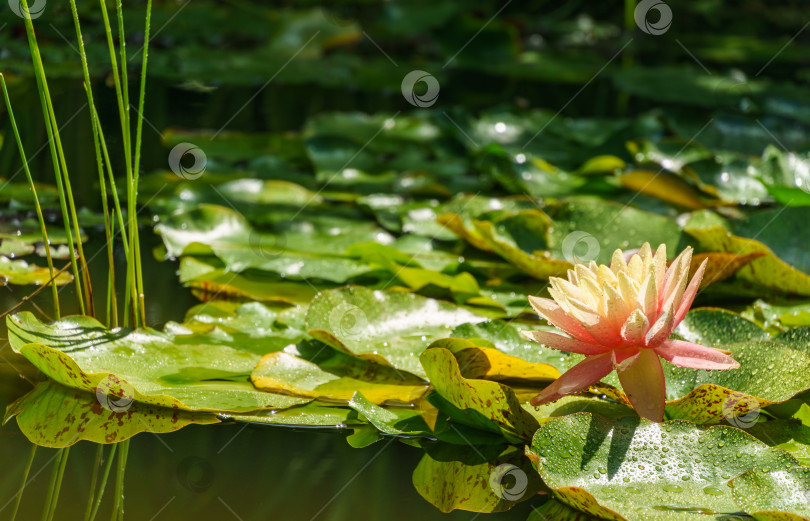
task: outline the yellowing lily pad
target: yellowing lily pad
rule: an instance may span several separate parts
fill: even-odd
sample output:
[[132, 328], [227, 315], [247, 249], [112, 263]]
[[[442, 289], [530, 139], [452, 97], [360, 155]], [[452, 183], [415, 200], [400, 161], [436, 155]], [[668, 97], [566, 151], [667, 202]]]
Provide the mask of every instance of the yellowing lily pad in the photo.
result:
[[[23, 285], [27, 285], [31, 284], [38, 285], [48, 284], [51, 280], [51, 273], [49, 268], [31, 264], [24, 260], [20, 259], [16, 260], [0, 255], [0, 286], [7, 284]], [[60, 286], [70, 283], [73, 279], [72, 274], [66, 271], [57, 274], [59, 268], [55, 268], [55, 276], [53, 283]]]
[[316, 364], [285, 351], [264, 355], [250, 377], [257, 389], [329, 401], [349, 401], [356, 392], [360, 392], [375, 404], [390, 403], [410, 403], [419, 399], [428, 389], [427, 385], [408, 385], [398, 381], [393, 371], [384, 371], [388, 367], [366, 362], [368, 368], [363, 376], [365, 380], [334, 374], [324, 370]]
[[528, 439], [537, 428], [538, 422], [522, 408], [520, 402], [511, 389], [503, 384], [486, 380], [469, 379], [463, 377], [457, 360], [450, 350], [439, 347], [431, 347], [419, 357], [436, 392], [450, 407], [444, 409], [436, 405], [454, 420], [487, 431], [501, 433], [509, 440], [515, 442]]
[[[467, 447], [459, 447], [440, 445], [427, 450], [413, 473], [413, 483], [418, 493], [442, 512], [449, 512], [458, 509], [474, 512], [500, 512], [510, 509], [519, 502], [531, 499], [542, 485], [536, 474], [532, 471], [529, 463], [519, 450], [513, 447], [508, 448], [500, 454], [495, 453], [488, 459], [489, 454], [472, 451]], [[496, 448], [481, 449], [488, 453]]]
[[[691, 217], [684, 227], [685, 231], [694, 237], [706, 248], [713, 251], [731, 253], [738, 256], [756, 254], [761, 255], [739, 269], [737, 276], [765, 287], [802, 295], [810, 295], [810, 274], [780, 258], [763, 240], [764, 235], [771, 236], [770, 242], [784, 243], [786, 248], [801, 250], [803, 246], [791, 244], [804, 236], [802, 227], [806, 226], [806, 217], [787, 219], [788, 215], [773, 214], [769, 220], [758, 219], [760, 225], [750, 231], [748, 236], [735, 235], [726, 222], [712, 214], [700, 212]], [[810, 247], [805, 243], [803, 255], [807, 256]], [[805, 212], [806, 208], [795, 208], [791, 210]], [[800, 255], [797, 251], [791, 255]]]

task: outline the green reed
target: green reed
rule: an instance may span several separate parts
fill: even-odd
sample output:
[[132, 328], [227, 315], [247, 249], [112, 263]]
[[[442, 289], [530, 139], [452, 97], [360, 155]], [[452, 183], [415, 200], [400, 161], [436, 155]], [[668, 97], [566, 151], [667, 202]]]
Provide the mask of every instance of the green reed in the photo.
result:
[[[75, 29], [90, 117], [104, 222], [108, 270], [106, 302], [106, 323], [113, 328], [121, 321], [125, 325], [145, 325], [145, 311], [139, 235], [137, 220], [137, 201], [152, 2], [147, 0], [144, 45], [142, 51], [135, 136], [134, 145], [132, 139], [129, 94], [128, 64], [122, 2], [116, 0], [117, 41], [113, 38], [112, 27], [105, 0], [99, 1], [109, 52], [120, 122], [124, 155], [123, 161], [126, 184], [126, 208], [122, 207], [117, 188], [115, 172], [118, 168], [111, 159], [93, 94], [93, 87], [81, 29], [80, 14], [75, 0], [69, 0]], [[95, 316], [93, 292], [81, 235], [65, 153], [43, 62], [40, 54], [33, 22], [30, 16], [23, 16], [43, 116], [70, 256], [70, 264], [76, 288], [76, 296], [81, 313]], [[84, 517], [85, 521], [94, 521], [98, 513], [114, 460], [117, 464], [112, 519], [122, 521], [124, 510], [124, 479], [129, 443], [125, 441], [113, 446], [102, 469], [104, 449], [101, 445], [97, 450], [88, 500]], [[53, 282], [58, 273], [54, 270], [47, 231], [36, 189], [13, 113], [4, 78], [0, 73], [0, 80], [9, 117], [35, 204], [48, 261], [56, 319], [60, 318], [59, 292]], [[42, 521], [51, 521], [54, 517], [70, 449], [64, 448], [56, 454], [42, 515]], [[126, 258], [126, 277], [123, 312], [120, 317], [115, 284], [114, 247], [119, 236]], [[12, 519], [16, 516], [36, 450], [34, 445], [14, 507]], [[23, 13], [29, 13], [27, 0], [20, 0]], [[110, 206], [108, 188], [113, 200]]]

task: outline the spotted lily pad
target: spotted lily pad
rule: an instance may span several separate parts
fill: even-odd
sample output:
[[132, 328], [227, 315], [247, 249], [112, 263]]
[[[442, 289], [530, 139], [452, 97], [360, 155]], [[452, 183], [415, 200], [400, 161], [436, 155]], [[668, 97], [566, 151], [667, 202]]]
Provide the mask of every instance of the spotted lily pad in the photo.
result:
[[7, 317], [10, 347], [26, 358], [52, 380], [68, 387], [93, 392], [107, 384], [114, 389], [113, 394], [143, 403], [186, 410], [246, 412], [261, 409], [281, 409], [310, 400], [257, 391], [247, 378], [261, 357], [257, 354], [223, 345], [178, 343], [169, 335], [150, 329], [107, 329], [95, 319], [80, 316], [68, 317], [52, 324], [44, 324], [27, 312]]
[[418, 493], [442, 512], [449, 512], [458, 509], [475, 512], [500, 512], [510, 509], [519, 502], [530, 499], [542, 486], [536, 474], [532, 471], [529, 463], [517, 448], [511, 447], [498, 454], [499, 447], [483, 448], [478, 451], [472, 451], [467, 447], [439, 445], [428, 449], [414, 471], [412, 479]]
[[684, 420], [659, 423], [632, 417], [610, 420], [586, 413], [579, 413], [551, 420], [538, 430], [527, 452], [544, 481], [561, 501], [586, 513], [608, 520], [661, 520], [694, 519], [697, 514], [712, 515], [716, 519], [739, 512], [728, 481], [750, 470], [785, 470], [799, 465], [795, 458], [780, 449], [771, 448], [738, 429], [721, 426], [704, 429]]
[[[810, 387], [806, 377], [810, 364], [806, 343], [802, 338], [777, 337], [771, 340], [767, 333], [753, 323], [733, 313], [721, 310], [699, 309], [688, 313], [685, 319], [675, 330], [675, 336], [699, 344], [727, 349], [740, 364], [739, 369], [712, 372], [676, 367], [665, 363], [668, 399], [667, 417], [686, 419], [700, 423], [716, 423], [750, 415], [762, 407], [787, 400]], [[779, 378], [768, 377], [775, 373], [780, 374]]]
[[105, 394], [106, 388], [91, 392], [63, 386], [52, 381], [40, 382], [31, 392], [9, 406], [6, 412], [5, 422], [15, 416], [20, 430], [31, 442], [41, 446], [57, 448], [66, 447], [83, 440], [99, 443], [118, 443], [144, 431], [158, 434], [176, 431], [190, 424], [211, 424], [220, 422], [213, 414], [187, 411], [157, 406], [152, 404], [135, 402], [129, 398]]

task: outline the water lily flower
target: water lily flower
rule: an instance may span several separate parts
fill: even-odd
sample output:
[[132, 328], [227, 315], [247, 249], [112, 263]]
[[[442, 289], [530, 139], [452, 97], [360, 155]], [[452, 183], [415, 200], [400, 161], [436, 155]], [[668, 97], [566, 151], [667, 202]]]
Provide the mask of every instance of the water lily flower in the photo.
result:
[[530, 303], [537, 313], [569, 336], [546, 331], [524, 331], [525, 336], [550, 348], [586, 355], [585, 359], [573, 367], [547, 387], [530, 402], [534, 405], [540, 405], [583, 390], [597, 383], [615, 369], [625, 393], [640, 416], [659, 422], [663, 420], [666, 393], [664, 373], [659, 357], [677, 366], [709, 370], [725, 370], [739, 367], [739, 363], [729, 356], [715, 349], [690, 342], [668, 338], [674, 329], [683, 319], [692, 304], [706, 267], [705, 259], [688, 284], [692, 248], [687, 248], [667, 267], [665, 245], [661, 244], [653, 256], [650, 244], [646, 243], [628, 259], [620, 249], [614, 252], [610, 266], [598, 265], [593, 261], [588, 264], [576, 264], [573, 270], [568, 270], [568, 280], [552, 277], [549, 291], [554, 300], [529, 296]]

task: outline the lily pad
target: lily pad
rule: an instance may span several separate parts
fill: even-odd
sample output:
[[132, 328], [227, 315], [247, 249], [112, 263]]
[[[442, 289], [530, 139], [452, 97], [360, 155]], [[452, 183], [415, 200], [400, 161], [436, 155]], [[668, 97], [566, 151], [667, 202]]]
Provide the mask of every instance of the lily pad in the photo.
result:
[[277, 302], [287, 304], [295, 304], [308, 303], [320, 289], [332, 289], [338, 284], [317, 282], [309, 284], [288, 280], [277, 275], [259, 270], [247, 270], [240, 273], [232, 272], [217, 258], [196, 257], [184, 257], [180, 259], [179, 278], [181, 283], [191, 288], [193, 293], [201, 300], [206, 301], [214, 299], [246, 299], [265, 302]]
[[273, 233], [257, 231], [241, 216], [233, 210], [221, 206], [203, 205], [196, 209], [173, 214], [154, 228], [161, 235], [169, 255], [175, 257], [186, 255], [215, 255], [223, 261], [230, 271], [240, 272], [250, 268], [265, 270], [294, 279], [316, 279], [340, 282], [371, 271], [367, 264], [345, 257], [345, 250], [356, 242], [375, 240], [390, 242], [394, 239], [385, 232], [369, 225], [360, 225], [346, 229], [335, 228], [334, 233], [327, 230], [314, 230], [310, 224], [298, 223], [293, 227]]
[[[24, 285], [34, 284], [37, 285], [48, 284], [51, 280], [51, 272], [47, 267], [43, 267], [31, 264], [22, 259], [16, 260], [4, 256], [0, 256], [0, 286], [7, 284]], [[58, 287], [69, 283], [74, 280], [72, 274], [67, 270], [57, 274], [53, 281]], [[55, 267], [55, 272], [59, 269]]]
[[745, 473], [731, 481], [734, 498], [743, 510], [750, 514], [758, 521], [805, 521], [810, 518], [810, 468], [804, 467], [793, 467], [795, 468], [772, 470], [752, 470]]
[[56, 448], [66, 447], [83, 440], [99, 443], [118, 443], [144, 431], [159, 434], [173, 432], [191, 424], [211, 424], [220, 422], [212, 413], [191, 412], [132, 401], [128, 398], [103, 394], [104, 389], [94, 393], [67, 387], [50, 381], [40, 383], [30, 392], [9, 406], [6, 412], [5, 421], [15, 416], [20, 430], [31, 442], [41, 446]]
[[698, 212], [691, 217], [684, 227], [685, 231], [694, 237], [706, 248], [712, 251], [732, 253], [736, 255], [762, 254], [738, 270], [736, 275], [741, 278], [758, 284], [764, 287], [774, 289], [787, 293], [810, 295], [810, 265], [807, 261], [808, 255], [808, 246], [802, 243], [803, 227], [807, 221], [809, 208], [805, 207], [796, 207], [758, 213], [756, 217], [735, 226], [713, 214]]
[[[268, 354], [263, 357], [251, 374], [251, 380], [258, 389], [308, 398], [317, 398], [323, 401], [336, 401], [347, 402], [359, 391], [374, 403], [411, 403], [419, 399], [429, 389], [425, 383], [410, 382], [398, 374], [390, 367], [344, 356], [345, 365], [333, 367], [332, 372], [327, 371], [317, 364], [297, 355], [297, 350], [287, 350]], [[321, 346], [328, 352], [333, 350], [326, 346]]]
[[257, 354], [220, 345], [190, 344], [181, 345], [173, 341], [172, 336], [149, 329], [107, 329], [95, 319], [80, 316], [68, 317], [52, 324], [44, 324], [27, 312], [7, 317], [10, 347], [24, 356], [49, 378], [68, 387], [93, 392], [111, 382], [116, 394], [143, 403], [186, 410], [246, 412], [261, 409], [281, 409], [310, 400], [257, 391], [248, 381], [248, 376], [260, 359]]
[[379, 431], [386, 434], [403, 437], [430, 436], [431, 432], [423, 416], [423, 411], [419, 408], [406, 408], [402, 407], [390, 408], [381, 407], [374, 404], [359, 391], [352, 396], [348, 405]]
[[[513, 447], [491, 455], [473, 451], [466, 447], [440, 445], [426, 451], [413, 473], [413, 483], [418, 493], [429, 502], [443, 512], [449, 512], [458, 509], [475, 512], [501, 512], [509, 509], [519, 502], [530, 499], [541, 487], [540, 481], [521, 452]], [[495, 449], [481, 449], [488, 453]]]
[[[731, 352], [731, 356], [741, 364], [736, 370], [713, 372], [683, 368], [666, 364], [664, 369], [667, 383], [667, 416], [704, 423], [715, 423], [749, 415], [768, 405], [787, 400], [810, 387], [805, 376], [810, 369], [810, 357], [802, 340], [778, 337], [768, 342], [768, 335], [755, 324], [735, 314], [720, 310], [700, 309], [689, 312], [684, 320], [675, 330], [675, 336], [697, 343], [713, 347], [721, 346]], [[781, 376], [777, 379], [768, 377], [775, 372]]]
[[462, 323], [484, 321], [484, 317], [448, 303], [408, 293], [392, 291], [387, 292], [354, 286], [321, 292], [312, 302], [307, 313], [307, 327], [311, 336], [341, 351], [379, 363], [391, 365], [397, 369], [422, 377], [426, 375], [417, 357], [432, 341], [449, 336], [453, 328]]
[[586, 262], [594, 259], [597, 263], [609, 265], [612, 254], [618, 247], [625, 250], [639, 247], [646, 242], [654, 245], [665, 244], [668, 252], [673, 255], [682, 248], [682, 231], [673, 219], [628, 206], [594, 199], [582, 199], [563, 202], [547, 210], [554, 223], [548, 234], [549, 249], [554, 258], [569, 258], [576, 256]]
[[739, 511], [728, 482], [733, 478], [749, 470], [783, 470], [797, 466], [798, 462], [786, 452], [769, 447], [738, 429], [721, 426], [704, 429], [685, 421], [652, 422], [632, 417], [609, 420], [585, 412], [551, 420], [538, 430], [527, 452], [544, 481], [561, 501], [586, 513], [610, 520], [649, 520], [692, 519], [698, 514], [724, 515]]
[[485, 380], [463, 378], [457, 359], [450, 350], [439, 347], [431, 347], [419, 357], [436, 392], [450, 406], [443, 409], [440, 405], [436, 405], [455, 421], [490, 432], [501, 433], [510, 441], [515, 442], [529, 439], [539, 423], [521, 407], [520, 402], [511, 388], [499, 383]]

